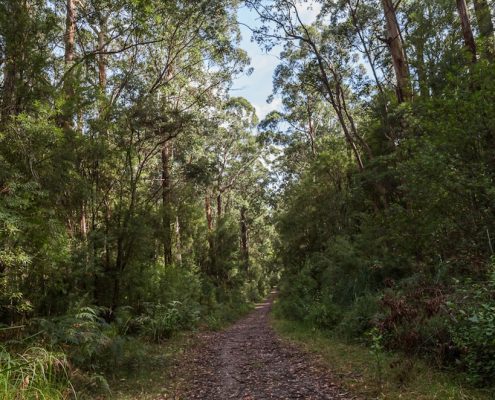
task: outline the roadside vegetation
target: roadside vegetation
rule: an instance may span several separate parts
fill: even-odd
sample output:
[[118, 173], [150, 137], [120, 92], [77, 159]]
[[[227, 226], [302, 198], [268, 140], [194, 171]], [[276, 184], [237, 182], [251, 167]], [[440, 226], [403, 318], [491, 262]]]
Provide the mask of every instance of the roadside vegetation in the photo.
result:
[[[279, 316], [344, 341], [403, 355], [389, 373], [403, 375], [404, 381], [415, 380], [415, 368], [406, 367], [411, 360], [422, 359], [432, 370], [457, 371], [471, 387], [493, 388], [495, 381], [495, 268], [494, 243], [495, 221], [494, 162], [495, 90], [493, 1], [478, 1], [353, 1], [324, 2], [316, 22], [308, 24], [294, 2], [280, 0], [265, 8], [260, 0], [249, 2], [265, 23], [265, 29], [255, 33], [262, 45], [284, 44], [284, 49], [274, 77], [275, 95], [282, 99], [283, 111], [271, 113], [260, 125], [261, 134], [274, 151], [282, 188], [275, 215], [277, 231], [276, 256], [281, 269]], [[326, 355], [333, 341], [321, 341], [321, 351]]]
[[[178, 335], [199, 329], [219, 329], [247, 311], [251, 303], [265, 295], [275, 274], [270, 267], [272, 254], [268, 180], [265, 149], [255, 136], [257, 120], [254, 107], [246, 100], [229, 95], [233, 78], [247, 71], [249, 59], [240, 45], [236, 0], [184, 2], [140, 1], [6, 0], [0, 3], [0, 399], [54, 399], [112, 397], [135, 371], [147, 373], [170, 363]], [[165, 386], [166, 375], [156, 383]]]
[[[314, 0], [199, 0], [195, 1], [131, 0], [0, 0], [0, 399], [63, 399], [106, 396], [127, 383], [126, 371], [152, 371], [143, 367], [153, 351], [169, 353], [152, 361], [167, 366], [181, 334], [199, 329], [218, 329], [237, 318], [277, 283], [280, 293], [279, 318], [317, 330], [323, 352], [341, 351], [340, 339], [352, 346], [362, 344], [395, 368], [381, 367], [380, 382], [392, 394], [396, 373], [407, 383], [425, 376], [422, 364], [460, 376], [468, 385], [488, 390], [495, 385], [495, 92], [494, 0]], [[252, 37], [265, 50], [281, 49], [271, 99], [281, 107], [259, 120], [254, 106], [231, 90], [236, 77], [249, 72], [249, 58], [241, 46], [238, 15], [241, 5], [257, 15]], [[449, 393], [448, 377], [438, 372], [438, 384]], [[395, 363], [387, 354], [404, 355]]]
[[454, 371], [442, 371], [433, 367], [423, 359], [401, 353], [387, 351], [380, 346], [370, 343], [347, 342], [326, 331], [319, 330], [307, 324], [282, 319], [274, 318], [273, 323], [274, 329], [283, 339], [311, 354], [316, 354], [327, 368], [331, 370], [336, 383], [349, 392], [367, 398], [389, 400], [401, 399], [408, 400], [489, 400], [493, 399], [492, 389], [478, 389], [468, 382], [466, 377]]
[[285, 339], [307, 351], [321, 356], [321, 360], [332, 372], [336, 382], [349, 392], [367, 398], [390, 400], [402, 399], [409, 400], [490, 400], [494, 397], [491, 389], [477, 389], [470, 385], [465, 375], [460, 375], [452, 371], [440, 371], [421, 358], [388, 351], [371, 343], [365, 344], [346, 342], [332, 334], [301, 323], [275, 318], [273, 324], [277, 332]]

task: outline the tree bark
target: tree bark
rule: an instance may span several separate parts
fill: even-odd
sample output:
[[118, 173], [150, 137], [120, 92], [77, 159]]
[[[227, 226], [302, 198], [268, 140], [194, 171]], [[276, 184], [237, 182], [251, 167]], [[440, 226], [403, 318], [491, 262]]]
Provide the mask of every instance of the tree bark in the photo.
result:
[[120, 302], [120, 291], [121, 275], [124, 269], [124, 242], [122, 236], [119, 236], [117, 240], [117, 251], [115, 264], [115, 268], [113, 272], [113, 290], [110, 310], [114, 311], [119, 306]]
[[4, 35], [3, 52], [3, 77], [2, 88], [1, 119], [1, 126], [5, 125], [12, 115], [18, 114], [20, 110], [18, 95], [19, 76], [23, 75], [22, 61], [24, 57], [23, 52], [24, 38], [27, 36], [25, 31], [29, 27], [25, 25], [29, 15], [24, 2], [17, 1], [11, 1], [6, 8], [8, 16], [7, 17], [12, 25]]
[[217, 225], [222, 215], [223, 206], [222, 201], [222, 193], [219, 193], [217, 196]]
[[213, 219], [210, 195], [206, 191], [205, 196], [205, 212], [208, 230], [207, 234], [207, 238], [210, 258], [209, 262], [206, 263], [206, 267], [205, 271], [207, 274], [211, 274], [213, 269], [214, 261], [215, 258], [214, 249], [213, 229]]
[[207, 194], [205, 194], [205, 213], [207, 222], [208, 232], [211, 232], [213, 227], [213, 220], [211, 207], [210, 196]]
[[172, 222], [171, 217], [172, 217], [171, 206], [171, 187], [170, 170], [171, 148], [171, 144], [170, 140], [166, 140], [161, 150], [162, 166], [162, 212], [163, 234], [164, 261], [166, 265], [170, 265], [172, 262], [172, 233], [171, 226]]
[[[69, 69], [73, 62], [75, 57], [75, 43], [76, 21], [76, 11], [75, 0], [66, 0], [66, 23], [64, 39], [65, 49], [64, 59], [66, 69]], [[69, 76], [64, 82], [66, 101], [74, 96], [74, 89], [72, 79]], [[63, 120], [64, 128], [67, 130], [72, 127], [72, 117], [66, 113], [64, 113]]]
[[494, 27], [490, 10], [490, 7], [487, 0], [474, 0], [474, 5], [475, 13], [481, 37], [483, 41], [483, 54], [488, 60], [493, 62], [495, 59], [495, 46]]
[[456, 3], [460, 19], [462, 30], [463, 37], [466, 49], [470, 54], [472, 63], [476, 63], [477, 55], [476, 45], [472, 31], [471, 25], [467, 8], [465, 0], [456, 0]]
[[179, 217], [180, 216], [176, 215], [175, 228], [175, 242], [176, 244], [175, 249], [176, 247], [175, 259], [178, 265], [182, 265], [182, 254], [181, 239], [180, 224]]
[[240, 212], [240, 216], [241, 250], [241, 255], [243, 262], [244, 268], [246, 272], [249, 270], [249, 252], [248, 229], [248, 225], [247, 221], [246, 212], [247, 212], [246, 207], [242, 206]]
[[66, 5], [66, 20], [65, 43], [65, 63], [68, 64], [72, 63], [74, 59], [75, 42], [76, 20], [76, 15], [75, 0], [67, 0]]
[[106, 22], [106, 18], [101, 17], [100, 22], [100, 26], [98, 32], [98, 68], [99, 86], [102, 92], [104, 92], [106, 88], [107, 79], [106, 68], [106, 58], [104, 52], [105, 48], [106, 34], [107, 29]]
[[80, 232], [84, 240], [88, 239], [87, 238], [88, 228], [86, 213], [86, 206], [84, 201], [83, 200], [81, 207], [80, 226]]
[[397, 96], [399, 103], [409, 101], [412, 97], [411, 81], [409, 67], [407, 62], [396, 14], [396, 10], [392, 0], [382, 0], [387, 29], [387, 39], [386, 41], [390, 51], [393, 65], [396, 77], [397, 87]]
[[[64, 38], [65, 52], [64, 57], [66, 70], [68, 70], [74, 61], [75, 55], [75, 42], [76, 20], [76, 11], [75, 0], [66, 0], [66, 24]], [[63, 112], [61, 118], [62, 119], [61, 123], [67, 135], [72, 131], [73, 125], [73, 114], [71, 107], [66, 104]], [[74, 96], [74, 83], [70, 76], [67, 76], [64, 82], [65, 100], [68, 101]]]
[[5, 58], [3, 72], [4, 77], [3, 82], [2, 104], [1, 117], [2, 121], [2, 125], [8, 120], [10, 116], [14, 114], [16, 78], [17, 64], [15, 59], [12, 55], [7, 52]]

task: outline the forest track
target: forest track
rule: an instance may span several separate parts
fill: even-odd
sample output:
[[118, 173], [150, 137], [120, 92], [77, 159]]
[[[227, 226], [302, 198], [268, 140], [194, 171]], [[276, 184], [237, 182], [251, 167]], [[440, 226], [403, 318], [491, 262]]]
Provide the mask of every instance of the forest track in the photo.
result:
[[265, 302], [257, 305], [254, 311], [224, 331], [200, 335], [198, 344], [185, 355], [177, 366], [174, 375], [181, 378], [181, 383], [170, 398], [177, 399], [225, 400], [232, 399], [254, 400], [277, 399], [298, 399], [319, 400], [326, 399], [335, 400], [339, 399], [350, 400], [356, 398], [341, 389], [333, 382], [332, 375], [315, 357], [302, 351], [278, 338], [270, 325], [269, 316], [273, 301], [274, 293]]

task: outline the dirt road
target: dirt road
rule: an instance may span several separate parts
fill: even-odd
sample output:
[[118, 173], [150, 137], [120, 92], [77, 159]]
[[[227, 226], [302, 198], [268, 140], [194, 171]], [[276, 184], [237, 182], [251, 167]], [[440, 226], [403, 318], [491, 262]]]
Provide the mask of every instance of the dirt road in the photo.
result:
[[342, 399], [349, 400], [354, 398], [340, 389], [333, 383], [331, 374], [310, 356], [290, 345], [283, 343], [276, 335], [270, 326], [268, 315], [272, 305], [272, 296], [267, 302], [258, 305], [252, 313], [228, 329], [222, 332], [203, 334], [199, 344], [177, 367], [177, 375], [188, 377], [174, 397], [180, 399], [224, 400], [231, 399], [257, 400], [274, 399]]

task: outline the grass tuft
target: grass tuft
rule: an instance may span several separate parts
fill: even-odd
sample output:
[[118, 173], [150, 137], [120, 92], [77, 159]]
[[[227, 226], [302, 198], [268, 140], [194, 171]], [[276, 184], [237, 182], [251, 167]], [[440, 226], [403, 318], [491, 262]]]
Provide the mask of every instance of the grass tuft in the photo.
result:
[[0, 400], [39, 400], [43, 399], [52, 400], [67, 399], [76, 396], [69, 382], [68, 365], [66, 357], [60, 353], [54, 353], [40, 347], [30, 347], [21, 354], [14, 355], [4, 347], [0, 345]]

